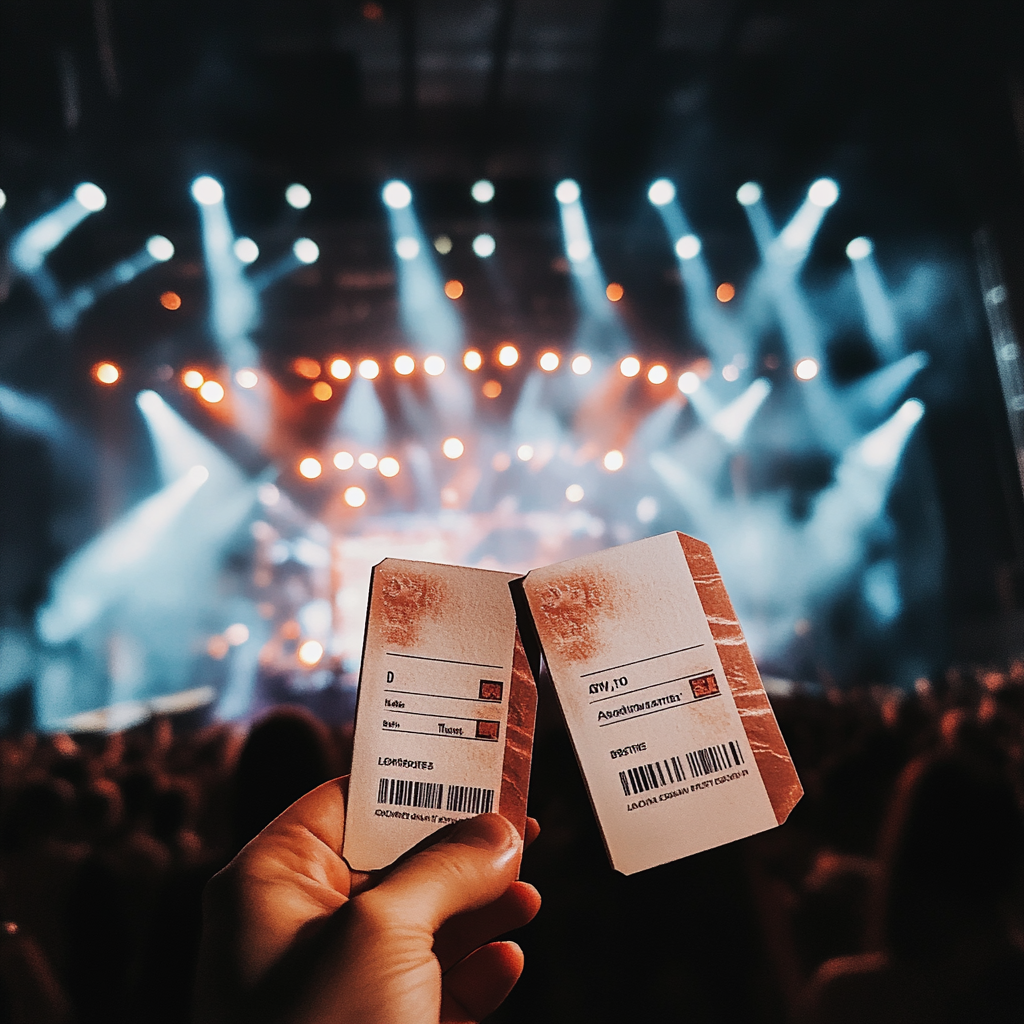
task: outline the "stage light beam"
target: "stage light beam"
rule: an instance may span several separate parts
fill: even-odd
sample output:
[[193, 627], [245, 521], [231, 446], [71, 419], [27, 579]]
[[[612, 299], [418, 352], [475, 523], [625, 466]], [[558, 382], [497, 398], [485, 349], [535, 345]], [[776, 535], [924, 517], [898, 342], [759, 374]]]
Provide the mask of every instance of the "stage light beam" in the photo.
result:
[[173, 243], [163, 235], [154, 235], [147, 240], [146, 247], [146, 251], [152, 259], [158, 262], [165, 262], [170, 260], [174, 256], [175, 250]]
[[676, 196], [676, 189], [673, 183], [669, 179], [661, 178], [653, 182], [648, 189], [648, 198], [652, 205], [659, 207], [665, 206], [673, 201]]
[[235, 255], [241, 263], [248, 265], [254, 263], [259, 256], [259, 249], [255, 241], [247, 237], [239, 237], [234, 241], [233, 250]]
[[377, 378], [380, 371], [379, 364], [373, 359], [368, 358], [360, 361], [358, 365], [358, 371], [360, 376], [368, 380], [372, 380]]
[[351, 365], [347, 360], [340, 358], [332, 360], [329, 367], [329, 371], [332, 376], [339, 380], [346, 380], [351, 374], [352, 370]]
[[430, 376], [436, 377], [444, 373], [446, 366], [445, 360], [440, 356], [435, 354], [426, 357], [423, 361], [423, 368], [425, 373]]
[[212, 206], [224, 201], [224, 191], [222, 185], [214, 178], [205, 175], [197, 178], [193, 181], [191, 188], [192, 195], [196, 202], [204, 206]]
[[393, 180], [386, 183], [382, 190], [382, 197], [385, 204], [391, 209], [398, 210], [407, 208], [412, 200], [412, 194], [410, 188], [403, 181]]

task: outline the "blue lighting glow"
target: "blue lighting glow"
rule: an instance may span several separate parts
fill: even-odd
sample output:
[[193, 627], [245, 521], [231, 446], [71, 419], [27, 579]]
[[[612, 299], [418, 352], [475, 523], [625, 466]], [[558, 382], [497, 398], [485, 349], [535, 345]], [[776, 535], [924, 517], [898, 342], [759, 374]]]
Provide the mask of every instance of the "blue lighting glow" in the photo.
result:
[[382, 197], [385, 204], [394, 211], [407, 208], [412, 200], [412, 192], [407, 184], [398, 180], [393, 180], [386, 183], [382, 190]]
[[648, 199], [654, 205], [660, 207], [672, 202], [676, 196], [676, 189], [673, 183], [664, 177], [653, 182], [648, 189]]
[[192, 182], [191, 193], [195, 201], [204, 206], [210, 206], [224, 202], [224, 191], [222, 185], [214, 178], [205, 175], [197, 178]]

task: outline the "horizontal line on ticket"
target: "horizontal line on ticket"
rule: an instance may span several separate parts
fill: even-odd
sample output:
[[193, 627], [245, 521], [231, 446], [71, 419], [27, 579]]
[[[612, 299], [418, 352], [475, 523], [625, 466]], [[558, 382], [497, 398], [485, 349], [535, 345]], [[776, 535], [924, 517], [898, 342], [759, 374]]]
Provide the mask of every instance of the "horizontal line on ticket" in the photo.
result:
[[392, 652], [386, 652], [387, 656], [459, 665], [492, 669], [504, 671], [504, 666], [491, 664], [477, 663], [461, 660]]
[[489, 739], [485, 737], [467, 736], [426, 732], [414, 730], [394, 729], [381, 729], [386, 733], [396, 733], [432, 736], [440, 738], [469, 740], [493, 743], [498, 742], [497, 738]]
[[462, 697], [442, 694], [425, 693], [420, 691], [410, 691], [395, 689], [385, 688], [384, 692], [389, 693], [397, 693], [407, 695], [413, 695], [463, 701], [479, 702], [491, 705], [500, 706], [502, 701], [488, 700], [481, 698]]
[[586, 678], [590, 676], [607, 673], [622, 668], [654, 660], [697, 649], [703, 647], [704, 643], [700, 643], [691, 646], [657, 655], [647, 657], [601, 669], [581, 674], [580, 678]]
[[477, 721], [494, 721], [490, 719], [480, 719], [472, 717], [441, 715], [430, 713], [407, 711], [403, 709], [389, 708], [383, 708], [380, 712], [390, 714], [401, 715], [405, 714], [426, 717], [430, 717], [442, 720], [456, 720], [476, 722]]
[[687, 701], [670, 704], [663, 707], [645, 711], [641, 713], [615, 719], [607, 722], [599, 723], [598, 727], [602, 728], [612, 725], [635, 720], [635, 719], [664, 711], [685, 707], [695, 703], [721, 696], [720, 692]]

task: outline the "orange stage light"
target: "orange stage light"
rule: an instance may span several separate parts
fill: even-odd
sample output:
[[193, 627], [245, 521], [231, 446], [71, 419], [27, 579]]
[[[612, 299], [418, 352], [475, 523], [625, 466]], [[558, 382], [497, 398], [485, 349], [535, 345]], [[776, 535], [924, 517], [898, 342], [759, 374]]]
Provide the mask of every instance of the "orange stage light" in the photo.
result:
[[460, 281], [453, 279], [445, 283], [444, 289], [446, 296], [454, 300], [460, 298], [464, 292], [464, 286]]
[[506, 344], [500, 347], [497, 357], [499, 363], [505, 367], [510, 367], [515, 365], [519, 359], [519, 351], [514, 345]]
[[304, 478], [312, 480], [318, 478], [322, 472], [322, 466], [318, 459], [311, 457], [306, 457], [301, 460], [298, 466], [298, 471]]
[[108, 386], [116, 383], [120, 378], [121, 374], [120, 370], [115, 364], [108, 362], [99, 362], [92, 368], [92, 374], [95, 380], [100, 383]]
[[166, 310], [176, 310], [180, 308], [182, 301], [179, 295], [172, 291], [166, 291], [160, 295], [159, 302]]
[[216, 404], [223, 400], [225, 396], [225, 390], [221, 384], [214, 380], [206, 380], [198, 390], [200, 397], [205, 401], [211, 404]]
[[730, 283], [726, 282], [719, 285], [716, 290], [716, 296], [721, 303], [726, 303], [732, 300], [735, 295], [735, 287]]
[[415, 369], [415, 361], [410, 355], [402, 354], [397, 357], [394, 361], [394, 368], [397, 373], [404, 376], [410, 375]]
[[466, 368], [471, 371], [476, 371], [481, 368], [483, 361], [482, 355], [478, 351], [470, 349], [466, 351], [463, 358], [463, 363]]
[[484, 396], [490, 399], [496, 398], [502, 393], [502, 387], [499, 381], [493, 380], [489, 380], [482, 386], [482, 392]]
[[347, 360], [340, 358], [336, 358], [329, 364], [329, 372], [335, 378], [341, 380], [345, 380], [351, 375], [352, 369], [350, 364]]
[[366, 379], [371, 380], [375, 379], [379, 374], [380, 370], [379, 365], [375, 360], [367, 358], [360, 361], [358, 365], [358, 370], [361, 376]]
[[324, 402], [329, 401], [333, 395], [333, 389], [326, 381], [317, 381], [312, 386], [311, 390], [314, 398], [319, 401]]
[[608, 284], [606, 288], [606, 295], [609, 300], [613, 302], [618, 302], [624, 297], [624, 289], [620, 284], [612, 282]]
[[321, 374], [321, 367], [319, 362], [313, 359], [306, 357], [297, 357], [292, 363], [292, 370], [298, 375], [308, 379], [315, 379]]
[[187, 388], [195, 390], [202, 386], [205, 378], [200, 371], [193, 369], [188, 369], [182, 375], [182, 382]]

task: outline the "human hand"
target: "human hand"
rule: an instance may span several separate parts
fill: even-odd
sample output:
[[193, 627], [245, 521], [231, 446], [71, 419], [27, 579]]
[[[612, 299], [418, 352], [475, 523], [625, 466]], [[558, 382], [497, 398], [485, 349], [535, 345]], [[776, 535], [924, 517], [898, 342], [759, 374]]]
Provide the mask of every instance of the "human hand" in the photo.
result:
[[[295, 803], [251, 841], [228, 866], [211, 880], [204, 895], [204, 927], [197, 983], [197, 1022], [336, 1022], [340, 1024], [469, 1024], [493, 1012], [515, 984], [523, 968], [523, 954], [515, 943], [490, 941], [496, 936], [529, 922], [539, 909], [540, 897], [532, 886], [515, 880], [523, 845], [511, 823], [496, 814], [482, 815], [442, 829], [390, 868], [371, 876], [350, 870], [341, 857], [348, 778], [325, 783]], [[539, 829], [530, 819], [527, 842]]]

